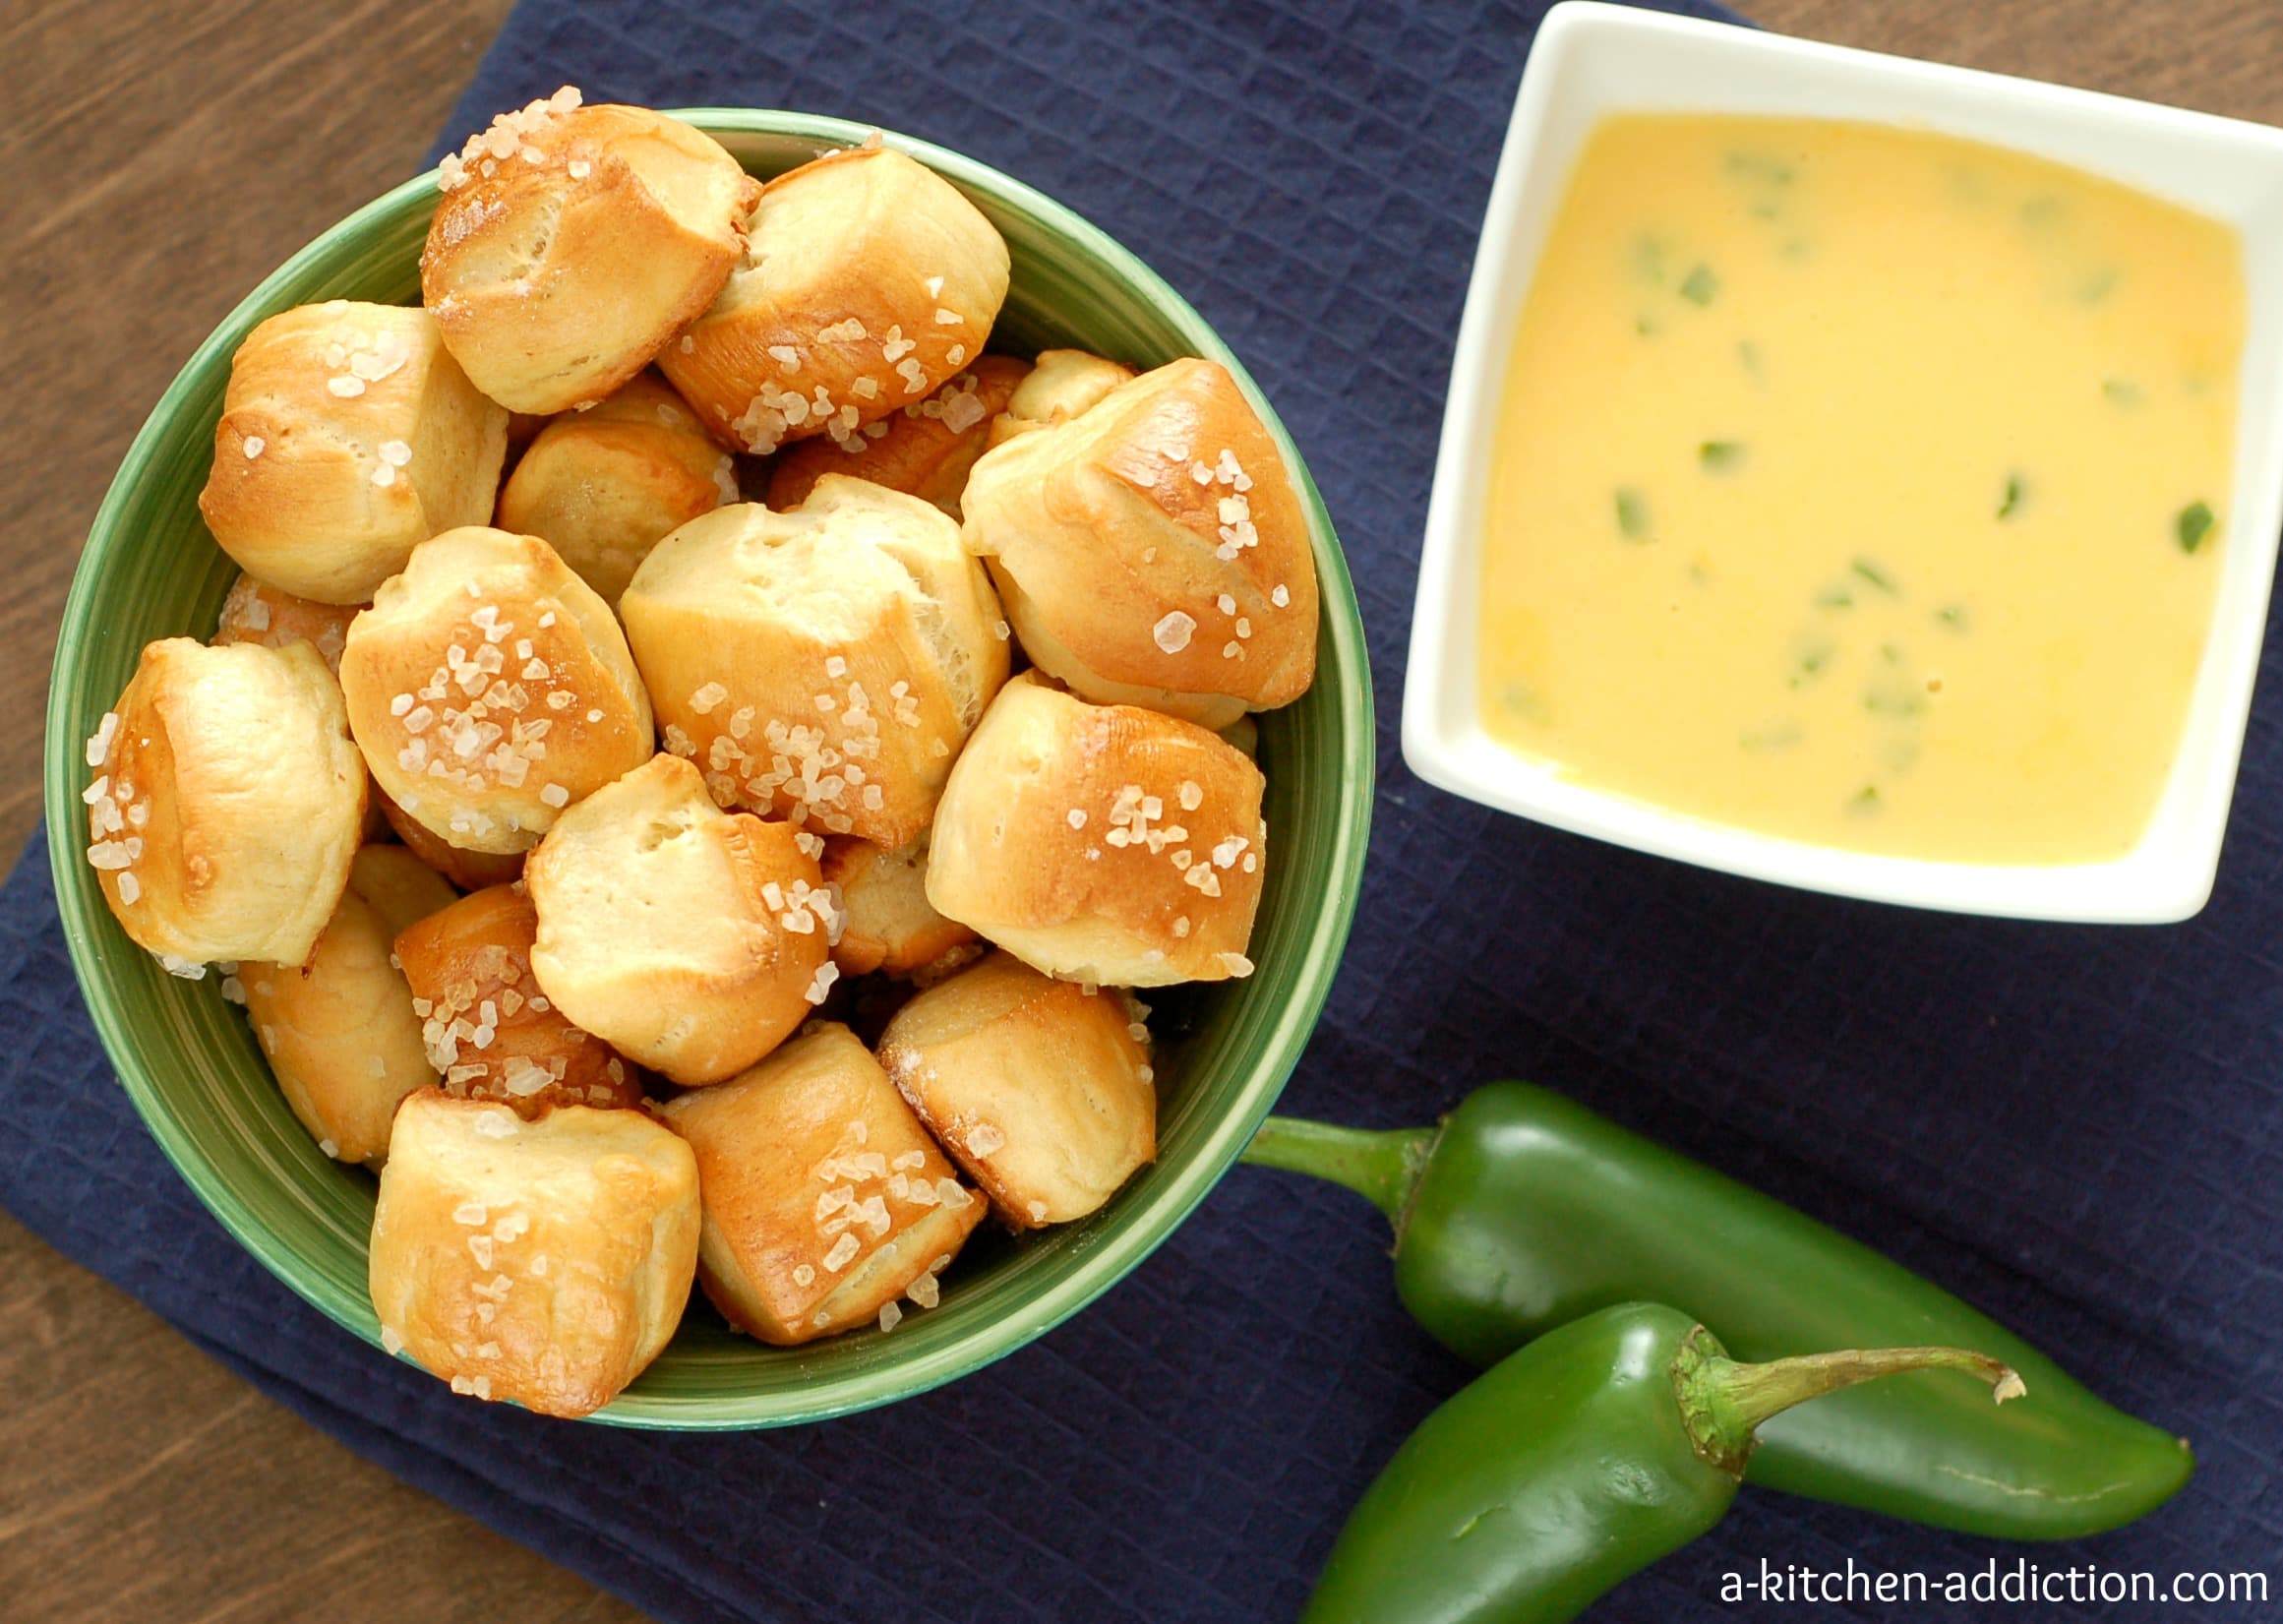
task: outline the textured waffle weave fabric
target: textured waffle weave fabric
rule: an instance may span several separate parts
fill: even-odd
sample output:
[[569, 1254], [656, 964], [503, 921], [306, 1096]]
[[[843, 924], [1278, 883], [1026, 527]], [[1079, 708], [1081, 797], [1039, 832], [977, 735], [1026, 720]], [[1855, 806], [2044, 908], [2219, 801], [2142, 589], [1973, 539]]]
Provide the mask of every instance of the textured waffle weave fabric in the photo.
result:
[[[1017, 0], [980, 8], [524, 0], [482, 67], [450, 136], [570, 81], [595, 100], [785, 106], [873, 121], [973, 153], [1073, 206], [1136, 250], [1204, 311], [1275, 399], [1324, 489], [1355, 573], [1379, 685], [1381, 788], [1366, 888], [1347, 964], [1285, 1109], [1372, 1126], [1426, 1120], [1479, 1079], [1517, 1074], [1551, 1083], [1866, 1238], [2023, 1330], [2118, 1401], [2193, 1438], [2203, 1466], [2181, 1499], [2142, 1526], [2036, 1560], [2173, 1571], [2282, 1567], [2283, 1190], [2283, 641], [2271, 641], [2217, 896], [2194, 923], [2158, 931], [2066, 929], [1929, 916], [1788, 893], [1592, 845], [1441, 796], [1403, 771], [1394, 729], [1415, 559], [1450, 351], [1496, 150], [1539, 4]], [[166, 1167], [109, 1073], [70, 981], [39, 842], [0, 897], [0, 1200], [54, 1244], [136, 1294], [268, 1392], [407, 1478], [672, 1621], [1264, 1622], [1293, 1617], [1346, 1509], [1409, 1428], [1465, 1378], [1395, 1304], [1378, 1215], [1343, 1191], [1239, 1169], [1142, 1270], [1066, 1327], [973, 1378], [893, 1409], [789, 1432], [687, 1438], [562, 1424], [467, 1402], [336, 1331], [236, 1248]], [[1791, 1615], [1797, 1607], [1718, 1602], [1719, 1576], [1774, 1563], [1972, 1571], [2021, 1553], [1751, 1491], [1719, 1533], [1610, 1596], [1593, 1617], [1664, 1623]], [[2062, 1605], [1946, 1611], [2054, 1621], [2147, 1612]], [[1929, 1616], [1861, 1603], [1827, 1616]]]

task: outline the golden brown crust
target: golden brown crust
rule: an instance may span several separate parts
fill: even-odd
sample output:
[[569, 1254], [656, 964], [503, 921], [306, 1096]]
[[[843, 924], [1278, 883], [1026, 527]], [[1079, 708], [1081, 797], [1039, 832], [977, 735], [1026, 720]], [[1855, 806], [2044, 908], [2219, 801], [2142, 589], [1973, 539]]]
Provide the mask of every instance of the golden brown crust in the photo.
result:
[[167, 638], [145, 647], [134, 677], [89, 746], [90, 858], [113, 914], [134, 941], [188, 973], [207, 961], [251, 959], [298, 964], [307, 958], [345, 887], [365, 817], [366, 776], [348, 734], [338, 687], [312, 646], [299, 643], [278, 650], [254, 643], [210, 647], [188, 638]]
[[899, 848], [925, 829], [955, 752], [1009, 668], [1004, 624], [984, 573], [959, 547], [955, 525], [923, 501], [855, 480], [826, 475], [799, 510], [779, 514], [755, 504], [724, 508], [683, 526], [652, 550], [620, 604], [669, 750], [698, 762], [716, 801]]
[[900, 151], [871, 145], [820, 157], [769, 181], [746, 226], [749, 248], [711, 308], [658, 357], [662, 368], [724, 443], [761, 455], [813, 434], [846, 439], [896, 408], [925, 397], [981, 354], [1007, 289], [1009, 261], [1003, 240], [981, 212], [947, 182]]
[[540, 536], [607, 602], [615, 604], [643, 557], [663, 536], [694, 516], [739, 498], [733, 457], [719, 449], [685, 402], [655, 373], [643, 372], [591, 410], [554, 418], [537, 435], [501, 491], [496, 521], [504, 529]]
[[971, 928], [943, 918], [928, 903], [925, 890], [929, 837], [925, 832], [905, 847], [889, 853], [869, 842], [839, 836], [827, 841], [822, 866], [823, 880], [839, 891], [846, 919], [831, 956], [844, 974], [853, 977], [879, 971], [906, 977], [940, 962], [945, 955], [977, 938]]
[[1230, 373], [1215, 362], [1184, 358], [1118, 387], [1071, 420], [1007, 441], [977, 462], [965, 495], [963, 539], [971, 552], [990, 558], [1017, 634], [1036, 664], [1088, 698], [1149, 705], [1211, 726], [1225, 726], [1245, 709], [1275, 708], [1295, 699], [1312, 681], [1318, 617], [1317, 586], [1305, 514], [1278, 447]]
[[1020, 1230], [1072, 1221], [1097, 1211], [1135, 1171], [1155, 1158], [1156, 1100], [1145, 1010], [1128, 995], [1111, 988], [1094, 992], [1041, 975], [1002, 950], [912, 998], [889, 1022], [878, 1045], [878, 1060], [930, 1130], [988, 1194], [1004, 1221]]
[[394, 943], [430, 1063], [453, 1096], [503, 1103], [529, 1118], [561, 1104], [619, 1109], [638, 1106], [642, 1097], [637, 1076], [603, 1041], [577, 1027], [546, 996], [530, 966], [538, 921], [533, 906], [519, 886], [500, 885], [474, 893], [401, 931]]
[[350, 626], [340, 678], [352, 726], [375, 778], [401, 810], [449, 843], [473, 851], [511, 853], [533, 846], [563, 809], [648, 758], [654, 745], [648, 700], [618, 623], [605, 603], [539, 538], [469, 526], [426, 541]]
[[799, 1027], [822, 1001], [835, 976], [826, 956], [841, 920], [805, 837], [788, 825], [719, 811], [690, 762], [662, 753], [567, 812], [529, 859], [526, 879], [539, 919], [532, 965], [541, 985], [569, 1018], [684, 1087], [717, 1082], [751, 1065]]
[[473, 891], [513, 882], [521, 877], [526, 853], [502, 854], [474, 852], [451, 846], [398, 808], [377, 784], [370, 792], [386, 826], [411, 855], [463, 891]]
[[668, 1343], [680, 1321], [693, 1277], [700, 1222], [696, 1167], [687, 1144], [644, 1113], [563, 1107], [527, 1123], [499, 1107], [421, 1090], [406, 1099], [397, 1113], [373, 1224], [368, 1281], [386, 1348], [407, 1353], [461, 1393], [565, 1417], [590, 1414], [631, 1383]]
[[783, 511], [801, 505], [822, 475], [834, 472], [922, 498], [956, 520], [960, 515], [960, 499], [970, 470], [987, 447], [991, 427], [1030, 371], [1030, 364], [1005, 356], [986, 355], [930, 395], [867, 426], [861, 434], [846, 443], [817, 437], [792, 446], [775, 459], [767, 489], [767, 506]]
[[394, 1108], [408, 1092], [438, 1082], [426, 1054], [409, 986], [391, 958], [397, 932], [453, 902], [455, 894], [447, 882], [398, 846], [366, 846], [356, 854], [345, 892], [305, 965], [242, 963], [236, 977], [250, 1021], [289, 1107], [326, 1155], [344, 1162], [377, 1162], [386, 1156]]
[[1265, 873], [1266, 827], [1260, 812], [1264, 781], [1252, 761], [1206, 730], [1152, 710], [1089, 704], [1025, 672], [1003, 688], [951, 773], [934, 821], [927, 887], [929, 902], [1044, 973], [1070, 980], [1132, 988], [1249, 975], [1245, 954]]
[[455, 358], [485, 394], [519, 413], [552, 413], [600, 400], [640, 371], [679, 330], [710, 306], [744, 248], [744, 218], [759, 189], [717, 143], [692, 127], [649, 109], [612, 104], [555, 109], [536, 101], [471, 142], [476, 154], [443, 176], [446, 187], [421, 259], [423, 299]]
[[329, 604], [360, 604], [402, 566], [415, 545], [441, 530], [488, 520], [505, 454], [507, 414], [480, 394], [445, 348], [436, 325], [424, 310], [338, 301], [288, 310], [256, 326], [235, 354], [214, 440], [214, 459], [198, 504], [216, 542], [248, 572], [285, 592]]
[[334, 605], [297, 597], [242, 572], [225, 598], [211, 643], [220, 644], [251, 642], [278, 649], [296, 641], [310, 643], [336, 678], [348, 626], [363, 605]]
[[708, 1295], [733, 1324], [765, 1342], [790, 1346], [866, 1324], [909, 1291], [921, 1301], [933, 1300], [933, 1282], [989, 1209], [965, 1187], [878, 1064], [845, 1026], [821, 1022], [741, 1077], [667, 1103], [661, 1113], [695, 1152], [705, 1210], [699, 1273]]

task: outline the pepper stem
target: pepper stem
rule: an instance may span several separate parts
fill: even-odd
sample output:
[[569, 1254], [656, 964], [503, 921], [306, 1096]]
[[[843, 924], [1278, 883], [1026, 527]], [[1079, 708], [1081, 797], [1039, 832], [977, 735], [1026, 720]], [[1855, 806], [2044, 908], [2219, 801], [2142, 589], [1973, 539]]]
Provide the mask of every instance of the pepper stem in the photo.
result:
[[1438, 1130], [1426, 1128], [1370, 1131], [1271, 1114], [1239, 1159], [1245, 1163], [1294, 1172], [1341, 1184], [1371, 1201], [1395, 1224], [1400, 1223]]
[[2013, 1369], [1981, 1353], [1953, 1348], [1929, 1347], [1834, 1352], [1747, 1364], [1730, 1359], [1715, 1338], [1700, 1325], [1683, 1345], [1672, 1365], [1672, 1377], [1686, 1426], [1697, 1454], [1713, 1467], [1741, 1477], [1757, 1442], [1757, 1428], [1772, 1417], [1807, 1400], [1889, 1375], [1927, 1369], [1956, 1369], [1990, 1385], [1997, 1405], [2024, 1396], [2025, 1385]]

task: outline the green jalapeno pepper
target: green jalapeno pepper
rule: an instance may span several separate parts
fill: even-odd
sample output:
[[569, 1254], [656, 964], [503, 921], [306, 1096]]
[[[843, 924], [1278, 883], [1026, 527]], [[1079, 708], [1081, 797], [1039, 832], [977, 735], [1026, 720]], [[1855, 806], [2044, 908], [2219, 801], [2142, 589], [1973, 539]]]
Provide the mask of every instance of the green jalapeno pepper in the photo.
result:
[[[1612, 1306], [1560, 1327], [1503, 1360], [1433, 1412], [1389, 1463], [1352, 1512], [1326, 1564], [1301, 1624], [1559, 1624], [1639, 1569], [1712, 1530], [1734, 1500], [1761, 1422], [1820, 1395], [1902, 1371], [1964, 1396], [1979, 1392], [1934, 1371], [1961, 1369], [1989, 1383], [1999, 1404], [2023, 1392], [2021, 1379], [1998, 1361], [1962, 1350], [1928, 1348], [1836, 1353], [1757, 1364], [1738, 1364], [1693, 1317], [1654, 1303]], [[1974, 1405], [1990, 1420], [1986, 1396]]]
[[1698, 1316], [1741, 1358], [1769, 1360], [1830, 1348], [1940, 1344], [1979, 1348], [2021, 1371], [2040, 1401], [1992, 1418], [1955, 1384], [1918, 1375], [1851, 1392], [1774, 1419], [1751, 1465], [1753, 1482], [1974, 1534], [2019, 1539], [2074, 1538], [2120, 1526], [2161, 1505], [2185, 1483], [2194, 1464], [2187, 1443], [2110, 1407], [1997, 1323], [1864, 1245], [1540, 1087], [1502, 1081], [1475, 1090], [1437, 1128], [1371, 1133], [1271, 1116], [1245, 1159], [1339, 1181], [1374, 1200], [1394, 1223], [1397, 1288], [1410, 1312], [1436, 1338], [1471, 1362], [1487, 1366], [1548, 1330], [1615, 1302], [1668, 1300]]

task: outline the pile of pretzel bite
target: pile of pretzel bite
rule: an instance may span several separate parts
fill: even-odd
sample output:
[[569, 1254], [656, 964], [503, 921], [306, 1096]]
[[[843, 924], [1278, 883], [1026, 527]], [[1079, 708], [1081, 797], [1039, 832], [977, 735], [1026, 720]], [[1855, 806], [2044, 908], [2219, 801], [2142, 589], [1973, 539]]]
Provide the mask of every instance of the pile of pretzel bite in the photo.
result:
[[1156, 1154], [1156, 1090], [1148, 1013], [1132, 990], [1243, 976], [1269, 855], [1250, 714], [1296, 699], [1314, 676], [1318, 595], [1305, 517], [1278, 445], [1224, 367], [1190, 358], [1146, 371], [1071, 349], [1019, 358], [986, 348], [1010, 287], [1006, 243], [957, 188], [876, 138], [759, 184], [702, 131], [642, 107], [585, 104], [571, 89], [499, 118], [443, 165], [416, 308], [335, 300], [271, 316], [237, 350], [200, 510], [242, 571], [211, 637], [155, 640], [88, 748], [89, 859], [125, 932], [180, 976], [218, 970], [295, 1114], [328, 1156], [379, 1171], [369, 1280], [384, 1342], [468, 1395], [574, 1416], [608, 1404], [673, 1337], [695, 1280], [734, 1327], [780, 1346], [898, 1320], [940, 1299], [939, 1279], [987, 1215], [1021, 1233], [1089, 1216]]

